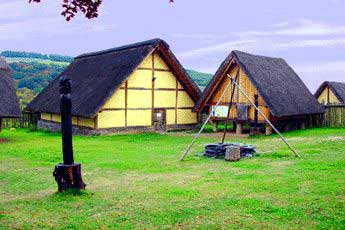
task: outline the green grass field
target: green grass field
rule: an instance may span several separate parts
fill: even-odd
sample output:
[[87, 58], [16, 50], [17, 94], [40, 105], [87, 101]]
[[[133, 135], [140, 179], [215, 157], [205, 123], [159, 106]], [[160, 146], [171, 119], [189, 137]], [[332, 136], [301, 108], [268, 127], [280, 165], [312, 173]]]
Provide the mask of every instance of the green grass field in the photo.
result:
[[203, 229], [238, 228], [261, 229], [265, 228], [286, 229], [345, 229], [345, 129], [334, 129], [320, 128], [303, 131], [288, 132], [285, 136], [303, 157], [299, 159], [295, 158], [282, 143], [277, 136], [259, 137], [233, 141], [254, 144], [261, 154], [256, 157], [233, 163], [195, 156], [202, 150], [205, 143], [219, 141], [214, 135], [203, 136], [197, 143], [192, 154], [183, 162], [178, 161], [181, 154], [192, 138], [191, 134], [141, 134], [106, 136], [74, 137], [75, 160], [82, 163], [84, 180], [87, 185], [87, 190], [78, 194], [68, 193], [56, 194], [57, 186], [52, 175], [55, 164], [62, 160], [60, 134], [22, 130], [11, 131], [5, 129], [0, 135], [0, 192], [1, 196], [0, 209], [0, 226], [4, 229], [58, 228], [65, 229], [125, 228], [133, 229], [172, 228], [187, 229], [194, 228]]

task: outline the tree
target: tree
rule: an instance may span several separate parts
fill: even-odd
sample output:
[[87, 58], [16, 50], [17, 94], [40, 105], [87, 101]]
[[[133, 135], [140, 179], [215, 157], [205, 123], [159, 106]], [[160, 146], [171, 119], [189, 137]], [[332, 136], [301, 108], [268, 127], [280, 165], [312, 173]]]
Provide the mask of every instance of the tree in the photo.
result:
[[[103, 0], [61, 0], [63, 1], [62, 6], [63, 10], [61, 14], [62, 15], [64, 16], [67, 21], [69, 21], [74, 17], [76, 13], [81, 12], [85, 15], [85, 17], [89, 19], [96, 18], [98, 15], [98, 10]], [[28, 0], [30, 4], [31, 2], [39, 3], [43, 0]], [[173, 3], [175, 1], [173, 0], [169, 0], [169, 3]]]

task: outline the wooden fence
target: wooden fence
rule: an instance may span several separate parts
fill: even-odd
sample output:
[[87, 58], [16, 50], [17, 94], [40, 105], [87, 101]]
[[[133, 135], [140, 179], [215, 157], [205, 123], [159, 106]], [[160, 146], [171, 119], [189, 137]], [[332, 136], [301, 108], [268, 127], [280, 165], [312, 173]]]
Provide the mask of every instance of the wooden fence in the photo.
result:
[[23, 112], [22, 111], [22, 116], [19, 118], [3, 118], [2, 121], [2, 128], [25, 128], [36, 129], [37, 127], [37, 123], [40, 118], [40, 114], [27, 113]]
[[327, 127], [345, 127], [345, 105], [326, 105], [325, 108], [325, 112], [324, 116], [323, 125]]

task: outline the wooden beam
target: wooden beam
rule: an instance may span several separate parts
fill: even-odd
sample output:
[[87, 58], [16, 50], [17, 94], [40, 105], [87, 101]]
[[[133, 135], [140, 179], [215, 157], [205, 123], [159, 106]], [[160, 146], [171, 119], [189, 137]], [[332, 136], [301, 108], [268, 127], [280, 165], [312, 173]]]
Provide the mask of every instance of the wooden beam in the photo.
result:
[[327, 104], [330, 104], [330, 87], [327, 87]]
[[[127, 87], [128, 90], [152, 90], [152, 88], [138, 87]], [[177, 88], [155, 88], [155, 91], [175, 91], [176, 89]], [[183, 89], [178, 89], [180, 91], [186, 91]], [[120, 87], [120, 89], [125, 89], [125, 87]]]
[[154, 100], [155, 102], [154, 98], [155, 94], [154, 95], [155, 88], [154, 90], [155, 86], [155, 70], [154, 55], [154, 51], [151, 55], [152, 61], [152, 87], [151, 85], [152, 91], [152, 97], [151, 104], [152, 102], [151, 115], [151, 125], [154, 125]]
[[127, 113], [128, 108], [127, 110], [128, 104], [128, 81], [126, 81], [125, 84], [125, 127], [127, 127], [127, 114], [128, 112]]
[[158, 71], [165, 72], [173, 72], [170, 70], [163, 69], [157, 68], [153, 68], [141, 67], [136, 68], [139, 70], [152, 70], [156, 71], [160, 72]]
[[94, 129], [97, 130], [98, 128], [98, 117], [97, 115], [94, 119]]
[[[152, 110], [152, 108], [146, 108], [142, 107], [130, 108], [127, 107], [127, 109], [125, 108], [105, 108], [100, 111], [100, 112], [107, 111], [123, 111], [128, 110], [126, 111], [133, 110]], [[174, 107], [157, 107], [154, 109], [160, 109], [173, 110], [178, 109], [176, 110], [187, 109], [192, 109], [195, 107], [176, 107], [178, 108]]]
[[178, 81], [176, 77], [175, 76], [176, 84], [176, 94], [175, 101], [176, 99], [175, 104], [175, 126], [177, 123], [177, 115], [178, 101], [178, 95], [179, 91], [178, 86]]

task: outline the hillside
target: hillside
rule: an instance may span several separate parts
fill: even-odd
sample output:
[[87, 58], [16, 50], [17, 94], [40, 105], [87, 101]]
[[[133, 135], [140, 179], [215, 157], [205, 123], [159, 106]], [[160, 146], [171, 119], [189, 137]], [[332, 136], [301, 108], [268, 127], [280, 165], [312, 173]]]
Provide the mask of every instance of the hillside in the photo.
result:
[[[60, 74], [73, 59], [73, 57], [66, 56], [55, 54], [43, 54], [28, 52], [2, 51], [0, 55], [6, 59], [13, 70], [13, 77], [17, 86], [17, 94], [19, 98], [21, 106], [25, 107], [27, 103], [31, 101], [41, 90], [47, 86], [49, 82]], [[213, 76], [210, 74], [202, 73], [194, 70], [186, 70], [191, 77], [202, 90]]]

